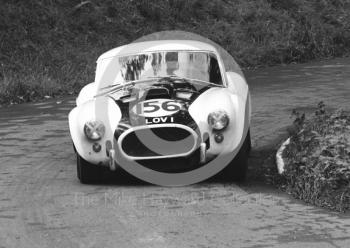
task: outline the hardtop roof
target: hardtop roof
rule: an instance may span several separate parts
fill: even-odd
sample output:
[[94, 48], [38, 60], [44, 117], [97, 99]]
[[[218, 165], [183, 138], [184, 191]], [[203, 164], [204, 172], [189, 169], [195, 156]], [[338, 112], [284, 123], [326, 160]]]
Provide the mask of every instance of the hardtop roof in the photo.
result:
[[149, 41], [132, 43], [112, 49], [104, 53], [99, 57], [97, 61], [113, 57], [125, 56], [134, 54], [138, 54], [146, 52], [167, 51], [207, 51], [211, 52], [218, 53], [215, 47], [207, 43], [198, 41], [190, 40], [159, 40], [155, 41]]

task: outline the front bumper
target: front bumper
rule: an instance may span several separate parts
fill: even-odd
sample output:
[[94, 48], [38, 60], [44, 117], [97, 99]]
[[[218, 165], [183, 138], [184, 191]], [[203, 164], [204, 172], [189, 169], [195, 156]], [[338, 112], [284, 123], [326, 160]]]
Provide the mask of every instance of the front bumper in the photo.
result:
[[[109, 166], [110, 170], [115, 171], [118, 167], [118, 162], [116, 156], [116, 152], [114, 148], [110, 148], [106, 153], [108, 154], [109, 162]], [[199, 150], [199, 165], [202, 165], [206, 163], [207, 161], [207, 147], [206, 143], [202, 142], [199, 147], [198, 152]], [[150, 162], [155, 161], [152, 159], [150, 159]], [[182, 157], [177, 157], [180, 158], [184, 158]]]

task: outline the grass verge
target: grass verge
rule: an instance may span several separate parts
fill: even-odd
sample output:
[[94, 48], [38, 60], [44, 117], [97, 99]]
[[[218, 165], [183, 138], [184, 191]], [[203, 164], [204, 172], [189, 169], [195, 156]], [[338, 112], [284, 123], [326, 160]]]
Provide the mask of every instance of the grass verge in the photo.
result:
[[240, 65], [246, 68], [296, 62], [304, 62], [309, 60], [349, 55], [350, 49], [350, 2], [346, 0], [237, 0], [233, 1], [223, 0], [122, 0], [118, 1], [108, 0], [39, 0], [23, 1], [3, 0], [0, 9], [0, 104], [4, 104], [31, 101], [47, 95], [53, 96], [70, 93], [74, 94], [84, 85], [94, 80], [95, 60], [103, 52], [117, 46], [128, 43], [144, 35], [163, 30], [182, 30], [202, 35], [216, 42], [232, 54]]

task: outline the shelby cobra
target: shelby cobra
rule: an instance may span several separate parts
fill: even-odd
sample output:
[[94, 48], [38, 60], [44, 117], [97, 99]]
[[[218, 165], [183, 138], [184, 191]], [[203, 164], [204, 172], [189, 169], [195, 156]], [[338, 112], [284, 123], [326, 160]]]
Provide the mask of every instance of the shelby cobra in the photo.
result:
[[101, 55], [97, 61], [95, 81], [85, 86], [76, 99], [76, 107], [69, 113], [69, 127], [77, 158], [77, 169], [78, 177], [82, 183], [90, 183], [98, 180], [104, 167], [114, 170], [126, 167], [125, 163], [132, 162], [132, 167], [139, 166], [167, 174], [186, 172], [200, 168], [221, 157], [230, 157], [226, 164], [220, 168], [225, 176], [240, 180], [245, 179], [247, 168], [247, 160], [250, 149], [250, 98], [248, 86], [241, 72], [226, 71], [224, 62], [216, 48], [204, 42], [184, 40], [163, 40], [134, 43], [113, 49]]

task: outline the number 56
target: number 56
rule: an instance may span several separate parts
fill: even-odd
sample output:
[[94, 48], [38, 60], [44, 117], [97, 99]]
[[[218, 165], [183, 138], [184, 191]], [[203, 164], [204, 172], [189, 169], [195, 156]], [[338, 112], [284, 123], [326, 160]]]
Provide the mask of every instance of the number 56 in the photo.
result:
[[181, 109], [181, 105], [175, 101], [171, 100], [164, 100], [166, 101], [158, 100], [149, 100], [151, 101], [147, 101], [139, 103], [136, 106], [136, 113], [140, 115], [144, 114], [145, 113], [154, 113], [158, 111], [175, 112], [179, 111]]

